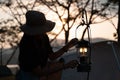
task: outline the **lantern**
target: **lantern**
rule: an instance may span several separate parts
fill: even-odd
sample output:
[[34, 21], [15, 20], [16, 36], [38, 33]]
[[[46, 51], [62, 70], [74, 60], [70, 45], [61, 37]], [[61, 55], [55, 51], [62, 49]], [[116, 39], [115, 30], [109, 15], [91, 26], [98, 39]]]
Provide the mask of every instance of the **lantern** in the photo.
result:
[[80, 40], [82, 41], [79, 41], [76, 47], [77, 48], [77, 52], [79, 60], [79, 64], [77, 68], [78, 71], [81, 72], [88, 72], [90, 69], [90, 51], [91, 53], [90, 48], [90, 43], [89, 42], [85, 40]]

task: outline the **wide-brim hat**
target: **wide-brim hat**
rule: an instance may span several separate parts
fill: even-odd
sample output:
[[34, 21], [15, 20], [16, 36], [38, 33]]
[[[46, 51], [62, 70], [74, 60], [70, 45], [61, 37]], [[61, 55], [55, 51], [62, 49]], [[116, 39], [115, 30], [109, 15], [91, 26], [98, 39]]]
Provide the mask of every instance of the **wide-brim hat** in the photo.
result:
[[41, 12], [30, 10], [32, 11], [28, 11], [25, 16], [26, 16], [26, 24], [25, 24], [20, 27], [23, 32], [27, 34], [34, 35], [35, 35], [48, 32], [52, 30], [54, 28], [55, 24], [56, 23], [49, 20], [46, 20], [45, 15]]

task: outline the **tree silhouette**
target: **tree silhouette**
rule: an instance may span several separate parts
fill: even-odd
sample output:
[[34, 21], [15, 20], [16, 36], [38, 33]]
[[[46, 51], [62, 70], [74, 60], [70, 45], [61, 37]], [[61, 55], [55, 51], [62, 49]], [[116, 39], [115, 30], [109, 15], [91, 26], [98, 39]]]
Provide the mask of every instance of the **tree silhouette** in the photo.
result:
[[[5, 2], [1, 2], [0, 5], [0, 10], [3, 12], [8, 14], [9, 16], [8, 18], [4, 19], [0, 19], [0, 34], [1, 38], [0, 40], [0, 44], [6, 43], [6, 42], [13, 47], [17, 45], [15, 44], [18, 44], [21, 37], [21, 35], [20, 37], [21, 32], [19, 28], [19, 26], [20, 26], [25, 23], [25, 19], [24, 14], [25, 16], [26, 11], [31, 10], [40, 10], [39, 6], [44, 6], [48, 7], [45, 9], [48, 9], [58, 15], [58, 21], [61, 22], [61, 29], [56, 33], [53, 32], [54, 37], [51, 41], [51, 42], [55, 40], [61, 32], [64, 32], [65, 34], [65, 44], [68, 42], [70, 30], [74, 27], [85, 25], [97, 24], [105, 21], [108, 20], [112, 23], [111, 19], [115, 17], [116, 17], [117, 13], [116, 8], [115, 6], [110, 6], [113, 4], [109, 2], [102, 2], [98, 0], [24, 0], [26, 1], [20, 0], [14, 0], [13, 2], [10, 0], [5, 0]], [[97, 21], [98, 18], [101, 18], [101, 21]], [[115, 11], [114, 12], [114, 13], [111, 12]], [[51, 34], [53, 33], [48, 33]], [[87, 19], [86, 17], [87, 15]]]
[[117, 36], [115, 33], [116, 38], [117, 37], [119, 45], [120, 45], [120, 0], [108, 0], [108, 2], [110, 2], [114, 4], [114, 5], [118, 5], [118, 19], [117, 32]]
[[[62, 1], [58, 0], [38, 0], [45, 5], [51, 10], [57, 14], [59, 18], [62, 23], [62, 30], [60, 32], [63, 30], [64, 30], [65, 34], [65, 43], [67, 43], [68, 42], [69, 34], [70, 29], [75, 25], [73, 24], [77, 24], [74, 22], [78, 22], [78, 24], [79, 26], [82, 22], [82, 24], [84, 23], [82, 19], [81, 21], [82, 17], [82, 15], [85, 13], [82, 11], [86, 10], [88, 12], [89, 16], [88, 20], [88, 24], [94, 24], [103, 22], [107, 20], [109, 20], [116, 16], [117, 14], [115, 11], [114, 15], [112, 12], [112, 16], [110, 13], [116, 8], [113, 6], [109, 6], [112, 4], [108, 2], [101, 3], [99, 0], [96, 1], [92, 0], [66, 0]], [[101, 21], [97, 22], [96, 23], [96, 19], [99, 17], [103, 18], [102, 19]], [[59, 14], [61, 13], [61, 10], [58, 10], [58, 7], [62, 7], [62, 10], [65, 12], [62, 12], [64, 14]], [[64, 15], [65, 14], [68, 16], [65, 19], [65, 23], [62, 18]]]

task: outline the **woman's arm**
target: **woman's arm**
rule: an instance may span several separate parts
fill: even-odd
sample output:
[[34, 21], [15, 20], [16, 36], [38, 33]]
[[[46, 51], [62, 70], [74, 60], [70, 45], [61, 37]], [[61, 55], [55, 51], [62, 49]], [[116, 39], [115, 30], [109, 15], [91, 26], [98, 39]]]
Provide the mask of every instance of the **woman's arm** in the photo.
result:
[[75, 44], [79, 41], [77, 40], [79, 39], [75, 38], [73, 39], [69, 42], [63, 47], [57, 51], [52, 54], [49, 55], [49, 57], [51, 60], [55, 60], [56, 59], [62, 55], [66, 52], [67, 52], [69, 48], [73, 47], [75, 45], [77, 45]]
[[[77, 60], [73, 60], [65, 64], [60, 62], [61, 63], [56, 63], [54, 66], [54, 63], [48, 63], [46, 67], [42, 68], [39, 66], [33, 70], [33, 73], [41, 77], [43, 76], [47, 76], [53, 73], [55, 73], [64, 69], [71, 68], [77, 67], [75, 66], [78, 64]], [[52, 67], [51, 68], [51, 66], [52, 66]]]

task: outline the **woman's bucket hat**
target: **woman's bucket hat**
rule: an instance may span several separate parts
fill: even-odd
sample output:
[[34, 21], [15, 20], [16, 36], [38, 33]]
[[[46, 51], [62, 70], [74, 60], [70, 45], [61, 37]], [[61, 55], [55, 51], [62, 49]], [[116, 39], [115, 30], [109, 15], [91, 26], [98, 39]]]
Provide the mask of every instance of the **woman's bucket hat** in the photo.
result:
[[32, 11], [28, 11], [25, 16], [26, 16], [26, 24], [24, 24], [24, 25], [20, 27], [23, 32], [27, 34], [34, 35], [35, 35], [48, 32], [52, 30], [54, 28], [55, 24], [56, 23], [49, 20], [46, 20], [45, 15], [41, 12], [30, 10]]

